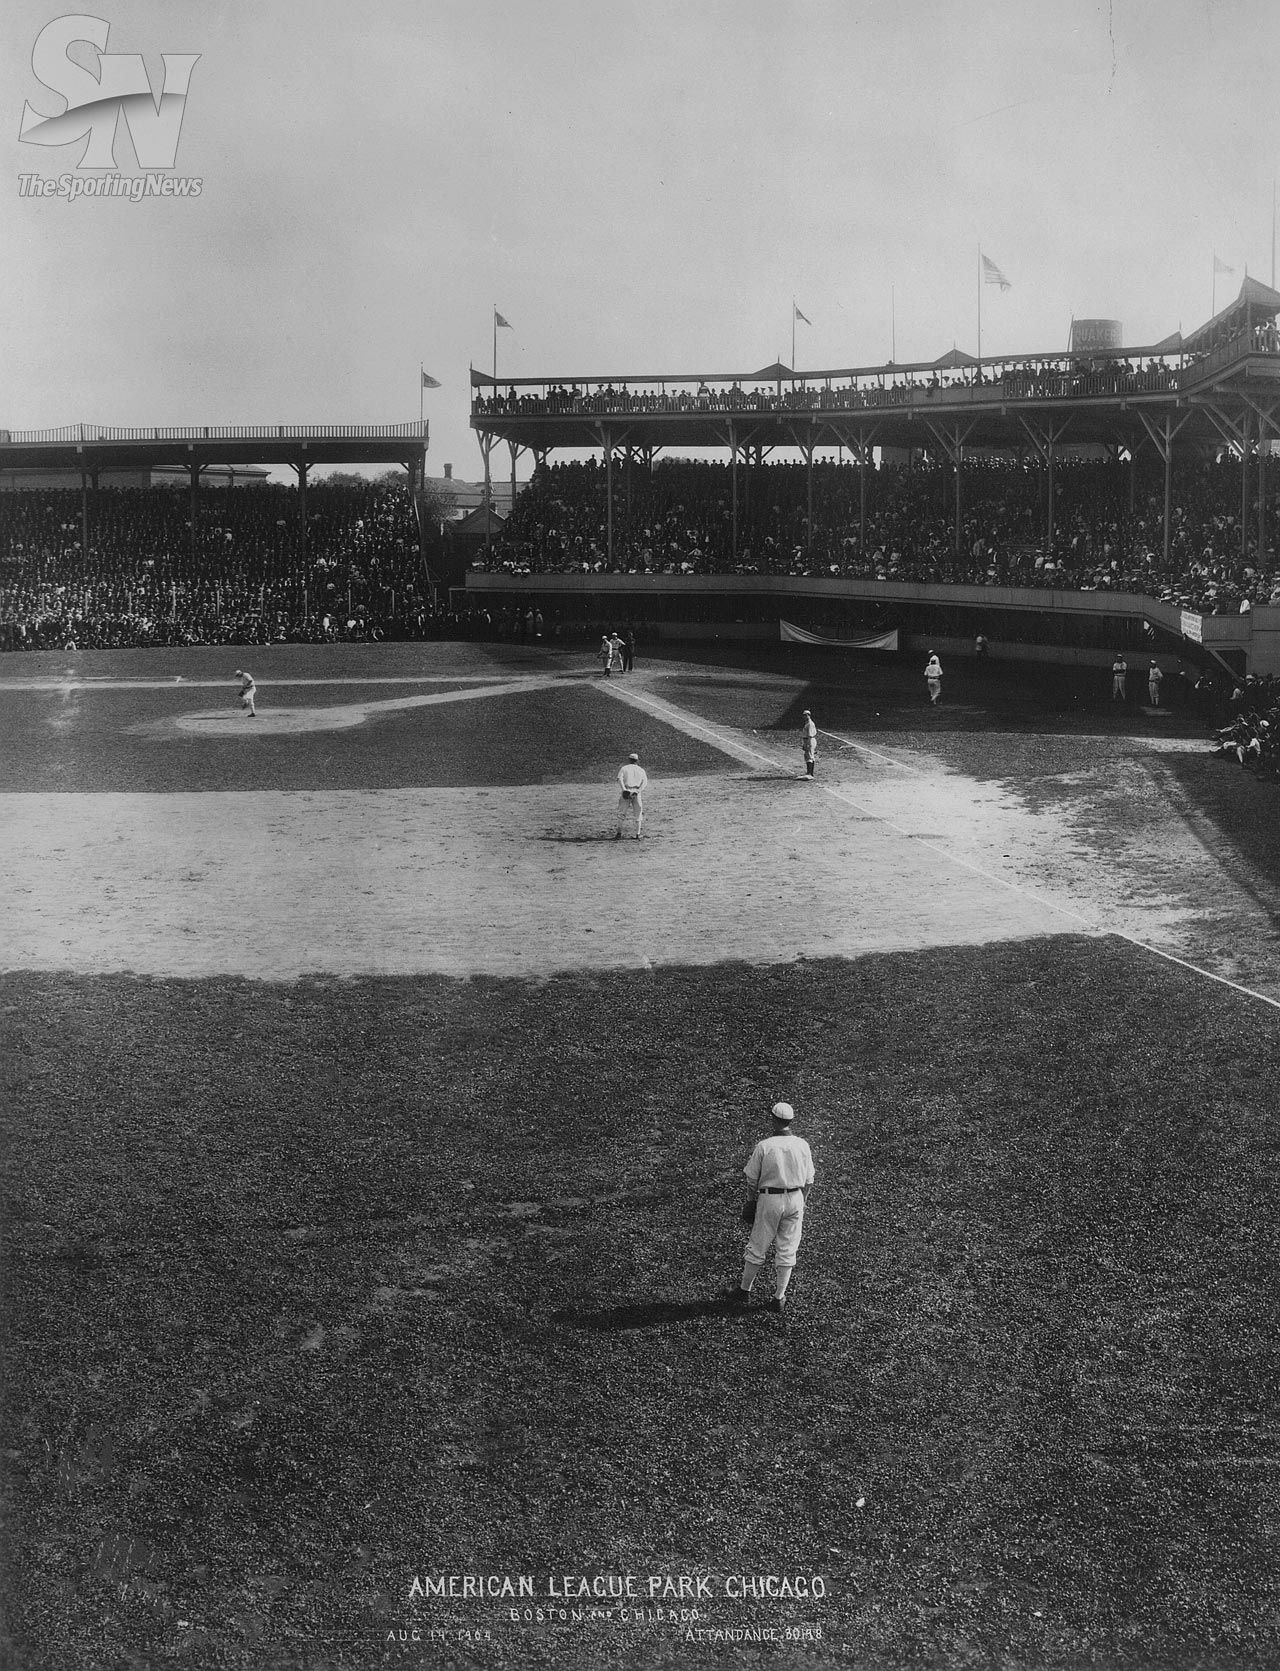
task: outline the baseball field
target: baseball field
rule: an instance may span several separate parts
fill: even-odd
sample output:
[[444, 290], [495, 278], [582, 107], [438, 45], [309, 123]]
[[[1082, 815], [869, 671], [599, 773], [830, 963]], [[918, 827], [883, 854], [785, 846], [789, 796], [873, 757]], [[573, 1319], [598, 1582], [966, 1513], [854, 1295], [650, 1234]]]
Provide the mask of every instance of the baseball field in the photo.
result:
[[[133, 1668], [868, 1666], [1227, 1668], [1280, 1663], [1280, 1334], [1276, 1093], [1280, 1015], [1280, 787], [1208, 758], [1202, 726], [1088, 692], [955, 662], [931, 711], [917, 664], [780, 646], [651, 656], [606, 682], [588, 656], [530, 646], [414, 645], [17, 655], [0, 662], [0, 1040], [3, 1044], [0, 1662], [39, 1671]], [[741, 1266], [741, 1169], [779, 1097], [792, 1101], [818, 1170], [785, 1323], [766, 1308], [771, 1269], [745, 1314], [717, 1302]], [[614, 841], [618, 768], [634, 749], [649, 773], [643, 841]], [[797, 738], [804, 707], [821, 728], [817, 777], [805, 780]], [[233, 669], [250, 655], [259, 714], [239, 711]]]

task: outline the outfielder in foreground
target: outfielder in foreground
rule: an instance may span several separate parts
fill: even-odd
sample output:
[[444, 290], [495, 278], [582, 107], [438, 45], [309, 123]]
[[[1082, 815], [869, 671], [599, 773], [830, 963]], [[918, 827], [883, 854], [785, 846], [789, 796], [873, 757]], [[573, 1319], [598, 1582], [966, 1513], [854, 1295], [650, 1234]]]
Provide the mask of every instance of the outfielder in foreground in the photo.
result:
[[643, 805], [642, 794], [648, 783], [647, 776], [640, 764], [638, 753], [632, 753], [617, 775], [620, 788], [617, 821], [614, 839], [622, 838], [624, 824], [634, 819], [634, 836], [636, 840], [641, 839], [643, 820]]
[[808, 1190], [812, 1187], [816, 1175], [809, 1143], [793, 1133], [794, 1110], [790, 1104], [780, 1101], [772, 1107], [772, 1134], [758, 1143], [743, 1171], [752, 1192], [742, 1209], [743, 1222], [751, 1226], [740, 1283], [725, 1295], [731, 1307], [747, 1307], [751, 1290], [773, 1245], [777, 1296], [769, 1303], [769, 1309], [785, 1316], [787, 1292], [802, 1235]]

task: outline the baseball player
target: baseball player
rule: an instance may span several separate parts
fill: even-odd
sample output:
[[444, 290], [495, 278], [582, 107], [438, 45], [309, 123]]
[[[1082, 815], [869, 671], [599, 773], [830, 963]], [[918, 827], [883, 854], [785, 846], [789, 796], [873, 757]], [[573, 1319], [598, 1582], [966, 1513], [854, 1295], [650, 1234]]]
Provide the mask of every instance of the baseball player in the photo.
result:
[[241, 708], [247, 710], [248, 717], [256, 717], [256, 686], [252, 673], [237, 669], [234, 674], [241, 682], [241, 688], [239, 700]]
[[1124, 701], [1126, 697], [1127, 664], [1122, 655], [1118, 652], [1112, 665], [1113, 684], [1112, 689], [1112, 700]]
[[620, 788], [617, 821], [614, 839], [622, 839], [624, 824], [634, 819], [634, 839], [641, 840], [643, 820], [643, 807], [642, 794], [648, 783], [647, 775], [639, 763], [638, 753], [632, 753], [617, 775]]
[[740, 1283], [725, 1296], [732, 1307], [747, 1307], [753, 1285], [773, 1245], [777, 1296], [769, 1303], [769, 1309], [785, 1316], [787, 1292], [802, 1235], [808, 1190], [813, 1186], [815, 1171], [809, 1143], [792, 1132], [794, 1109], [788, 1102], [777, 1102], [771, 1110], [772, 1134], [758, 1143], [743, 1171], [751, 1191], [742, 1211], [743, 1222], [751, 1226]]
[[802, 751], [806, 769], [806, 775], [810, 778], [814, 777], [815, 773], [818, 744], [818, 731], [810, 711], [805, 709], [802, 716], [801, 737]]
[[610, 635], [604, 634], [597, 653], [602, 664], [602, 669], [605, 677], [610, 677], [613, 659], [613, 649]]
[[1153, 658], [1148, 673], [1148, 682], [1149, 702], [1152, 707], [1160, 707], [1160, 687], [1163, 675], [1158, 663]]
[[615, 630], [611, 634], [609, 639], [610, 649], [610, 668], [616, 666], [620, 674], [626, 671], [625, 647], [622, 639]]
[[940, 701], [943, 672], [940, 662], [936, 654], [931, 654], [925, 670], [925, 676], [931, 704], [937, 705]]

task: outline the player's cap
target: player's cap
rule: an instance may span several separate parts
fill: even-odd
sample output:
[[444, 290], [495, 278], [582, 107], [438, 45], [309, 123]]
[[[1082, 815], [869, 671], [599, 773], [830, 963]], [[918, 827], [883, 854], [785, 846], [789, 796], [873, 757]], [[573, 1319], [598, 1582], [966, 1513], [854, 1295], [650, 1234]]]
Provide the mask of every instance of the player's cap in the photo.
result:
[[629, 755], [629, 761], [638, 763], [639, 759], [639, 754], [634, 752]]
[[811, 716], [811, 712], [808, 708], [802, 711], [803, 716]]
[[776, 1102], [771, 1111], [773, 1119], [783, 1123], [790, 1123], [794, 1118], [794, 1108], [787, 1102]]

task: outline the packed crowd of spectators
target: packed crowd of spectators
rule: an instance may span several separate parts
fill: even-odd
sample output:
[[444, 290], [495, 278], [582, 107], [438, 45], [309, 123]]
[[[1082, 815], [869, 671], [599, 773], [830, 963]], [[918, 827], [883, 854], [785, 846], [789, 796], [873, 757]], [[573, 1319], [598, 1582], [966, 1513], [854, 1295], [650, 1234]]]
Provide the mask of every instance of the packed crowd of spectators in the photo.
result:
[[407, 490], [388, 484], [319, 483], [309, 487], [304, 541], [297, 488], [271, 484], [204, 490], [199, 495], [194, 541], [189, 493], [172, 487], [100, 489], [88, 494], [88, 550], [83, 545], [82, 498], [78, 489], [0, 492], [0, 648], [103, 647], [144, 644], [234, 644], [423, 635], [431, 629], [431, 613], [413, 505]]
[[1221, 758], [1235, 761], [1243, 768], [1252, 768], [1259, 776], [1280, 778], [1280, 679], [1273, 675], [1258, 676], [1248, 675], [1232, 689], [1229, 703], [1230, 715], [1227, 724], [1214, 732], [1212, 753]]
[[841, 411], [903, 405], [939, 397], [947, 392], [972, 391], [1014, 399], [1165, 391], [1179, 386], [1183, 371], [1176, 358], [1093, 358], [1068, 355], [987, 364], [973, 363], [896, 368], [891, 364], [876, 371], [808, 379], [787, 372], [774, 383], [742, 382], [631, 388], [627, 383], [546, 384], [535, 389], [514, 385], [474, 399], [473, 410], [478, 416], [656, 414]]
[[[890, 364], [873, 370], [803, 375], [781, 366], [774, 381], [682, 383], [643, 382], [640, 387], [596, 381], [515, 385], [473, 398], [473, 412], [480, 416], [527, 415], [587, 415], [712, 412], [836, 411], [911, 404], [950, 392], [974, 391], [1010, 399], [1037, 399], [1168, 391], [1194, 381], [1207, 349], [1197, 352], [1088, 355], [1079, 352], [980, 362], [954, 352], [935, 364], [901, 367]], [[1280, 354], [1280, 333], [1274, 319], [1246, 327], [1242, 319], [1214, 348]]]
[[739, 469], [736, 562], [730, 465], [674, 459], [613, 470], [613, 562], [607, 558], [606, 470], [599, 461], [545, 465], [537, 471], [483, 565], [517, 574], [552, 572], [721, 573], [796, 575], [830, 574], [898, 581], [1123, 592], [1149, 596], [1204, 613], [1231, 613], [1271, 601], [1278, 582], [1274, 544], [1280, 475], [1268, 460], [1266, 478], [1268, 544], [1256, 551], [1256, 508], [1248, 509], [1249, 558], [1241, 559], [1239, 464], [1185, 461], [1175, 467], [1169, 561], [1163, 556], [1163, 469], [1132, 477], [1128, 462], [1062, 461], [1055, 469], [1054, 538], [1045, 551], [1045, 477], [1037, 466], [979, 457], [966, 460], [961, 490], [961, 550], [956, 549], [953, 470], [945, 466], [886, 466], [867, 470], [864, 542], [859, 470], [830, 460], [814, 463], [810, 529], [808, 472], [803, 464], [773, 463]]

